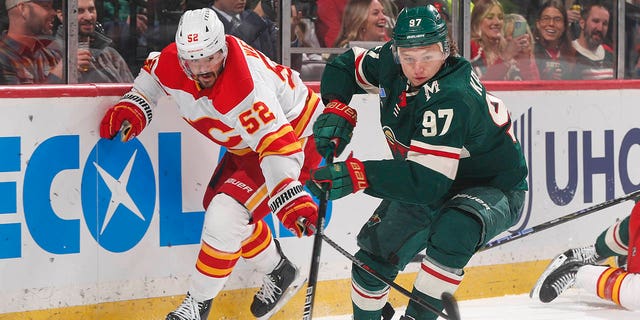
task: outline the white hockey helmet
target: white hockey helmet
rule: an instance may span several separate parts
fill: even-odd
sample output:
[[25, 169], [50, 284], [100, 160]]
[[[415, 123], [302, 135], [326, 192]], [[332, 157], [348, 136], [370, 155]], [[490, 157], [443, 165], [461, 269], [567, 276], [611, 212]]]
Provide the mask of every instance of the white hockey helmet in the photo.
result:
[[222, 51], [223, 55], [226, 59], [227, 49], [225, 38], [224, 26], [214, 11], [209, 8], [203, 8], [195, 10], [189, 10], [184, 13], [181, 18], [176, 33], [175, 40], [179, 59], [182, 67], [189, 77], [193, 77], [184, 60], [193, 60], [207, 57]]

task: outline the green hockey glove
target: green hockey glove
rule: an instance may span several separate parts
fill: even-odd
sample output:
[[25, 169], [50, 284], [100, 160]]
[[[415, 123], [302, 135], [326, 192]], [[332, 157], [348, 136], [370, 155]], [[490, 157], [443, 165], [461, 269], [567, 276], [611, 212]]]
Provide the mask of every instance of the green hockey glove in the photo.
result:
[[329, 190], [329, 200], [333, 200], [338, 199], [366, 188], [369, 186], [366, 176], [364, 167], [362, 162], [355, 158], [351, 155], [343, 162], [339, 162], [326, 166], [317, 169], [311, 173], [311, 179], [305, 183], [310, 192], [318, 198], [327, 190]]
[[318, 152], [326, 159], [332, 154], [335, 157], [339, 156], [344, 150], [346, 146], [350, 141], [357, 121], [357, 114], [356, 110], [337, 100], [332, 100], [325, 108], [323, 112], [315, 122], [313, 126], [314, 138]]

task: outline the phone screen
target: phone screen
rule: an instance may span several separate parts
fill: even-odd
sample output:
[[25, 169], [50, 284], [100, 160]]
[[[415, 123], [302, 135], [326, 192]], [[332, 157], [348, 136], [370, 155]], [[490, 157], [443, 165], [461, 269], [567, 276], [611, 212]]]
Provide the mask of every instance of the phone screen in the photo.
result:
[[515, 38], [519, 37], [527, 33], [527, 26], [526, 22], [519, 21], [515, 21], [514, 24], [514, 28], [513, 32], [512, 37]]

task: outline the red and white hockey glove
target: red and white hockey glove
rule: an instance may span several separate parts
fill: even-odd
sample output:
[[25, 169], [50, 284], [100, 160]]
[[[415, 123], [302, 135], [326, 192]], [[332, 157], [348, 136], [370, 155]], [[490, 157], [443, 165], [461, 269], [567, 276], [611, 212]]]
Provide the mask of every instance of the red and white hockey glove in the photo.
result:
[[329, 200], [333, 200], [338, 199], [366, 188], [369, 186], [365, 171], [365, 167], [361, 161], [355, 158], [350, 154], [348, 158], [343, 162], [339, 162], [323, 167], [317, 169], [311, 173], [311, 179], [305, 184], [313, 195], [320, 197], [327, 190], [329, 190]]
[[[125, 97], [114, 106], [107, 110], [100, 124], [100, 136], [103, 138], [112, 139], [122, 130], [121, 135], [121, 139], [123, 142], [128, 141], [139, 135], [146, 126], [148, 121], [142, 109], [133, 103], [127, 100], [127, 94]], [[145, 105], [148, 106], [145, 101]]]
[[277, 189], [275, 193], [270, 199], [268, 203], [271, 210], [278, 218], [286, 228], [295, 233], [298, 238], [304, 235], [313, 235], [318, 217], [318, 207], [311, 197], [304, 189], [300, 182], [291, 180], [287, 183], [282, 183], [283, 186]]

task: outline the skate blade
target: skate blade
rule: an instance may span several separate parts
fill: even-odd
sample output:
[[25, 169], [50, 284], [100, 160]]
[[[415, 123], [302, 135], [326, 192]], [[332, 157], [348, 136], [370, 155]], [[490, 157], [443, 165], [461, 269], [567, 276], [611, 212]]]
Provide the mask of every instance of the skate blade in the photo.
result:
[[255, 319], [260, 320], [264, 320], [268, 319], [281, 309], [285, 305], [289, 302], [289, 301], [302, 287], [307, 280], [307, 278], [301, 275], [300, 271], [296, 266], [296, 277], [289, 287], [287, 289], [278, 302], [269, 312], [264, 315]]
[[546, 278], [554, 271], [564, 263], [569, 258], [563, 253], [554, 258], [539, 277], [536, 283], [530, 292], [529, 296], [533, 299], [540, 301], [539, 293], [543, 283]]

